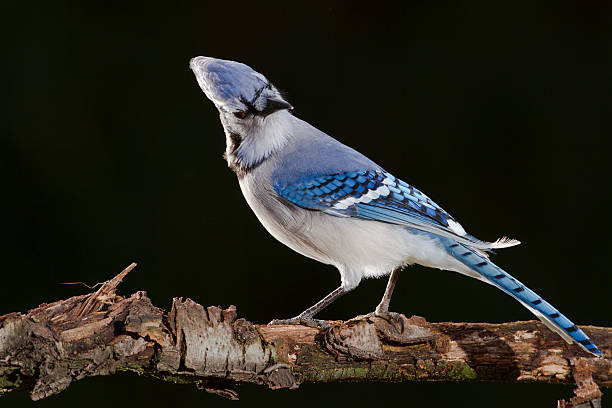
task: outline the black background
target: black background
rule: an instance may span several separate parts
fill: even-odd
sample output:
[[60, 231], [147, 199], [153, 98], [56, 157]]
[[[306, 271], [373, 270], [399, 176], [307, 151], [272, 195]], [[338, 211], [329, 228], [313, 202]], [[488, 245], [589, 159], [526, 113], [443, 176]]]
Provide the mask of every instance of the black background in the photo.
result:
[[[243, 61], [273, 80], [295, 107], [295, 114], [382, 164], [388, 171], [423, 190], [462, 223], [471, 234], [490, 241], [504, 234], [521, 240], [523, 245], [499, 252], [494, 260], [580, 324], [610, 325], [610, 182], [611, 8], [603, 2], [480, 2], [458, 5], [449, 1], [402, 4], [330, 2], [320, 6], [297, 7], [291, 3], [200, 2], [192, 6], [122, 2], [91, 6], [53, 2], [48, 5], [23, 2], [4, 11], [9, 30], [5, 37], [0, 159], [2, 189], [1, 312], [24, 311], [41, 303], [85, 292], [85, 287], [60, 285], [69, 281], [103, 282], [134, 260], [140, 264], [119, 288], [123, 295], [146, 289], [156, 305], [168, 309], [174, 296], [190, 297], [205, 305], [237, 305], [239, 314], [255, 322], [293, 316], [336, 287], [340, 277], [334, 269], [303, 257], [269, 237], [243, 200], [235, 178], [221, 158], [225, 141], [215, 108], [200, 91], [187, 63], [192, 56], [203, 55]], [[571, 387], [533, 384], [492, 384], [404, 383], [310, 385], [297, 391], [273, 392], [249, 385], [240, 389], [243, 401], [311, 405], [316, 403], [379, 404], [392, 401], [427, 406], [552, 406], [556, 398], [571, 394]], [[520, 304], [493, 288], [457, 274], [415, 266], [402, 272], [391, 309], [424, 316], [431, 321], [508, 321], [533, 318]], [[78, 381], [63, 393], [36, 404], [42, 407], [88, 404], [92, 407], [139, 402], [151, 406], [230, 403], [197, 390], [127, 375]], [[344, 319], [373, 310], [383, 292], [385, 280], [368, 281], [320, 314], [324, 318]], [[0, 399], [7, 406], [33, 406], [26, 394], [13, 394]]]

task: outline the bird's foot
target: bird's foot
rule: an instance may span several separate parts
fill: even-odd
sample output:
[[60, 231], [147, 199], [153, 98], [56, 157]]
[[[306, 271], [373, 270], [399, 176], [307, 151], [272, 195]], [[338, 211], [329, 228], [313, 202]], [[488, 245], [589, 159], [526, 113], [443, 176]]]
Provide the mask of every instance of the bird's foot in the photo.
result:
[[325, 320], [314, 319], [312, 316], [307, 316], [299, 315], [289, 319], [275, 319], [268, 323], [268, 325], [303, 325], [314, 328], [322, 329], [326, 329], [330, 328], [330, 324]]
[[[377, 308], [377, 310], [364, 316], [369, 319], [376, 318], [380, 318], [373, 322], [382, 337], [391, 342], [401, 344], [415, 344], [430, 341], [435, 338], [433, 334], [424, 318], [415, 316], [408, 319], [402, 314], [388, 311]], [[380, 321], [384, 320], [387, 324]]]
[[375, 311], [368, 314], [366, 316], [371, 318], [376, 317], [380, 318], [386, 321], [395, 328], [398, 333], [402, 333], [405, 329], [404, 322], [405, 317], [400, 313], [394, 312], [390, 312], [387, 310], [381, 310], [377, 308]]

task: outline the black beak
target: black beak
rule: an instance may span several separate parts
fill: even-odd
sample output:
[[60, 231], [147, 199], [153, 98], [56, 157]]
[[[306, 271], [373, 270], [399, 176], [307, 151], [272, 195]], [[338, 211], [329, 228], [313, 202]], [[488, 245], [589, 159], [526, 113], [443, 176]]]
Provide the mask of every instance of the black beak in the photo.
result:
[[260, 113], [261, 115], [266, 116], [279, 110], [287, 109], [288, 110], [292, 110], [293, 106], [287, 102], [281, 99], [269, 98], [268, 97], [266, 106]]

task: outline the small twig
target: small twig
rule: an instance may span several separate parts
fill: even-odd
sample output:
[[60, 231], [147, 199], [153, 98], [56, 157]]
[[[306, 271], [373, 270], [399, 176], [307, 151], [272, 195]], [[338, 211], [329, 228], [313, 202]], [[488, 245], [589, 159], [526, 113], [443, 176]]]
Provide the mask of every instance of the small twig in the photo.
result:
[[60, 282], [60, 284], [65, 285], [82, 285], [88, 288], [89, 289], [94, 289], [99, 286], [109, 281], [105, 281], [103, 282], [99, 282], [91, 286], [83, 282]]
[[136, 263], [132, 263], [120, 273], [106, 282], [95, 292], [88, 296], [81, 306], [77, 311], [75, 315], [76, 318], [82, 317], [90, 313], [96, 306], [100, 307], [103, 305], [108, 303], [109, 298], [113, 298], [117, 287], [124, 277], [138, 265]]

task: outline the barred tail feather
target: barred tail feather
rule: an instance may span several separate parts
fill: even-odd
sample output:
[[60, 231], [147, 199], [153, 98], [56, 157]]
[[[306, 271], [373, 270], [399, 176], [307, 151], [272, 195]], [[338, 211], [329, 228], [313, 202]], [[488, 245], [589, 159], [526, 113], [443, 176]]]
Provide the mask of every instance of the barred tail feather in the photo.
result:
[[602, 353], [586, 334], [571, 321], [550, 304], [509, 274], [493, 263], [482, 253], [463, 244], [446, 238], [441, 238], [448, 253], [477, 273], [479, 278], [497, 287], [517, 300], [538, 317], [548, 328], [557, 333], [568, 343], [574, 342], [588, 352], [601, 357]]

